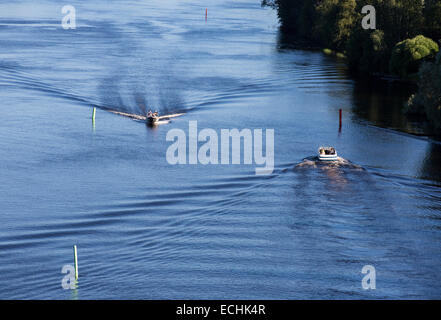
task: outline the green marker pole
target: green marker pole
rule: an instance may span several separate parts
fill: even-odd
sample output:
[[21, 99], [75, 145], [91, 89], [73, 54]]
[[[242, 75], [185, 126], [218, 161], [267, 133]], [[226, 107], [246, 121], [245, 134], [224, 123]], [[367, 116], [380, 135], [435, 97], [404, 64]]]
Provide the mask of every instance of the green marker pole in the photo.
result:
[[75, 273], [75, 280], [79, 279], [78, 278], [78, 266], [77, 251], [77, 247], [75, 244], [73, 247], [74, 253], [74, 257]]
[[95, 122], [96, 108], [96, 107], [93, 108], [92, 121]]

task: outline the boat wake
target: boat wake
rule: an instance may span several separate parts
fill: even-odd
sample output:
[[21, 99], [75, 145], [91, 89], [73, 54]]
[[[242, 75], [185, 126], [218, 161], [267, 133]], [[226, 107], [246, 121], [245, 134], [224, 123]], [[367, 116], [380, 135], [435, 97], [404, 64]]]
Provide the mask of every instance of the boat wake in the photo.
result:
[[324, 161], [320, 160], [318, 156], [308, 157], [304, 159], [294, 167], [294, 169], [309, 168], [320, 168], [325, 170], [327, 169], [344, 168], [353, 169], [359, 171], [365, 170], [364, 168], [349, 161], [341, 157], [337, 157], [337, 160], [331, 161]]

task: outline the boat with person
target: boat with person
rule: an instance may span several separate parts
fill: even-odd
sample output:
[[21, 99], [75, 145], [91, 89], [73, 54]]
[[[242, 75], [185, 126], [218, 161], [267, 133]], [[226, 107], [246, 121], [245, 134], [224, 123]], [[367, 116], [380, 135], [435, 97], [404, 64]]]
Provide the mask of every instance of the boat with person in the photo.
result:
[[158, 111], [152, 112], [150, 109], [147, 114], [146, 119], [147, 124], [152, 126], [162, 124], [169, 123], [170, 121], [169, 119], [171, 118], [180, 116], [184, 114], [184, 113], [173, 114], [160, 116], [159, 115]]
[[150, 109], [147, 115], [142, 115], [131, 113], [124, 112], [107, 108], [106, 109], [106, 110], [112, 113], [130, 118], [136, 120], [144, 122], [149, 125], [152, 126], [156, 126], [156, 125], [169, 123], [171, 120], [169, 119], [180, 116], [185, 114], [183, 113], [172, 114], [160, 116], [159, 115], [158, 111], [152, 112]]
[[146, 120], [149, 125], [153, 125], [158, 123], [157, 122], [159, 121], [159, 115], [158, 111], [153, 112], [150, 110], [149, 110], [146, 117]]
[[320, 161], [334, 161], [338, 160], [338, 158], [337, 151], [332, 147], [320, 147], [318, 150], [318, 157]]
[[335, 148], [331, 147], [320, 147], [318, 150], [318, 156], [310, 156], [305, 158], [299, 163], [295, 165], [295, 169], [306, 168], [319, 168], [323, 170], [335, 170], [336, 168], [345, 169], [349, 169], [359, 171], [363, 171], [365, 170], [362, 166], [355, 164], [348, 160], [338, 156]]

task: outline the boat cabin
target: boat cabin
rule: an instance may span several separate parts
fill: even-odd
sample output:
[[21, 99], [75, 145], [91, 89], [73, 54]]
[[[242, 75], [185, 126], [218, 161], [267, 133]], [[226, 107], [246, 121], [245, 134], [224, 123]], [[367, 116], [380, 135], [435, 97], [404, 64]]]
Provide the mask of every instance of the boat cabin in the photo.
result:
[[326, 161], [334, 161], [338, 159], [337, 153], [334, 147], [320, 147], [318, 151], [319, 155], [318, 154], [319, 160]]

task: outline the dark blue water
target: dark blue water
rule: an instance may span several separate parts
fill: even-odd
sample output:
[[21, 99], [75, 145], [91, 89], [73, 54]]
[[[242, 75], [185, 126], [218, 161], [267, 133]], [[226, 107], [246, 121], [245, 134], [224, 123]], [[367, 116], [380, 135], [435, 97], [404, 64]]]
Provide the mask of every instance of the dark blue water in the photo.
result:
[[[313, 51], [288, 49], [279, 34], [275, 11], [260, 7], [260, 0], [232, 1], [154, 1], [141, 2], [113, 1], [70, 2], [76, 7], [77, 29], [65, 31], [61, 26], [61, 4], [56, 1], [17, 1], [0, 3], [0, 212], [0, 299], [230, 299], [381, 298], [441, 298], [441, 145], [406, 133], [420, 133], [419, 124], [405, 120], [398, 107], [407, 94], [387, 84], [369, 87], [353, 80], [346, 74], [344, 63]], [[270, 176], [255, 176], [255, 165], [170, 165], [166, 160], [166, 133], [173, 127], [188, 131], [189, 120], [196, 120], [201, 128], [271, 128], [275, 129], [275, 170]], [[341, 168], [329, 170], [321, 168], [293, 169], [303, 158], [313, 155], [321, 144], [335, 145], [340, 155], [363, 167], [363, 171]], [[110, 113], [107, 109], [143, 114], [148, 107], [164, 112], [187, 112], [167, 125], [149, 129], [144, 123]], [[63, 290], [61, 267], [73, 263], [72, 245], [78, 245], [79, 277], [77, 290]], [[361, 285], [363, 265], [374, 265], [377, 277], [376, 290], [364, 290]], [[338, 132], [338, 108], [343, 108], [343, 132]], [[98, 106], [95, 126], [91, 122], [92, 106]]]

